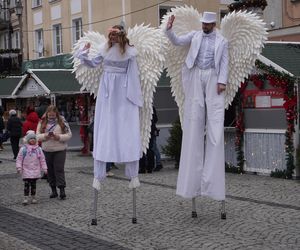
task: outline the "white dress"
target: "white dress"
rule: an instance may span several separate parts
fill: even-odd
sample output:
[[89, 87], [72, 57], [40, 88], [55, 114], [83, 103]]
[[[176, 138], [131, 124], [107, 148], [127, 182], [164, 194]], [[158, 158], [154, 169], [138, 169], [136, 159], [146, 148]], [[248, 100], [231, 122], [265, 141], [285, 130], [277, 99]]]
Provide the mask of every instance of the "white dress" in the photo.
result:
[[139, 72], [136, 60], [137, 51], [134, 47], [126, 46], [126, 52], [122, 55], [120, 52], [119, 45], [115, 44], [112, 48], [108, 49], [106, 45], [101, 49], [99, 55], [90, 60], [84, 50], [78, 57], [81, 59], [81, 63], [91, 67], [98, 67], [102, 63], [103, 71], [101, 76], [99, 89], [98, 91], [95, 111], [94, 130], [94, 145], [93, 156], [95, 161], [110, 162], [130, 162], [139, 160], [141, 153], [140, 123], [139, 116], [139, 109], [143, 104], [142, 94], [140, 85]]

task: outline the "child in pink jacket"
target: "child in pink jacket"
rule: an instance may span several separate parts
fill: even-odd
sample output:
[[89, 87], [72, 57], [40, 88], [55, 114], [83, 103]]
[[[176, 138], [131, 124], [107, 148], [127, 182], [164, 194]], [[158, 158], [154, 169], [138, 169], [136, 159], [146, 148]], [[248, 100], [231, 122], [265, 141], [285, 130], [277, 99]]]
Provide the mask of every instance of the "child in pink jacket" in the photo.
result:
[[25, 137], [25, 144], [21, 147], [17, 157], [16, 164], [17, 172], [22, 174], [22, 178], [24, 182], [24, 196], [23, 205], [27, 205], [29, 202], [28, 198], [29, 196], [29, 191], [31, 191], [31, 203], [35, 204], [37, 201], [35, 197], [36, 193], [36, 182], [38, 178], [41, 178], [41, 169], [47, 174], [47, 167], [44, 154], [41, 148], [37, 144], [37, 140], [35, 132], [32, 130], [28, 130]]

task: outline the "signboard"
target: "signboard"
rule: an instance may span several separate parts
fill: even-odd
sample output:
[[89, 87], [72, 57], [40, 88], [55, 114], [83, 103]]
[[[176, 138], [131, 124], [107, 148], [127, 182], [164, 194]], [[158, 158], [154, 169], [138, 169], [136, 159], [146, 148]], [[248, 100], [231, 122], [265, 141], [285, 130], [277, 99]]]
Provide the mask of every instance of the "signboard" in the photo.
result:
[[283, 108], [284, 100], [284, 93], [282, 89], [274, 89], [258, 90], [254, 89], [256, 90], [246, 90], [244, 91], [244, 95], [243, 104], [244, 108]]

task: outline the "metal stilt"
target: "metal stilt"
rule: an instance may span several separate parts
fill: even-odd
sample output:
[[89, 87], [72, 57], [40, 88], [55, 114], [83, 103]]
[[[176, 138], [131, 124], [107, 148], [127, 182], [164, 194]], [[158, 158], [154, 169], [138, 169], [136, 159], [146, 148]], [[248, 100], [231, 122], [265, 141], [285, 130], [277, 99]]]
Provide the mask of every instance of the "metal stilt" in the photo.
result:
[[225, 202], [225, 200], [222, 200], [221, 203], [221, 219], [224, 219], [225, 221], [226, 217]]
[[135, 224], [137, 223], [136, 212], [136, 188], [134, 188], [132, 189], [133, 195], [133, 212], [132, 223]]
[[93, 215], [91, 225], [97, 225], [97, 212], [98, 196], [98, 190], [94, 188], [94, 198], [93, 211]]
[[196, 206], [196, 202], [195, 198], [192, 198], [192, 218], [197, 218]]

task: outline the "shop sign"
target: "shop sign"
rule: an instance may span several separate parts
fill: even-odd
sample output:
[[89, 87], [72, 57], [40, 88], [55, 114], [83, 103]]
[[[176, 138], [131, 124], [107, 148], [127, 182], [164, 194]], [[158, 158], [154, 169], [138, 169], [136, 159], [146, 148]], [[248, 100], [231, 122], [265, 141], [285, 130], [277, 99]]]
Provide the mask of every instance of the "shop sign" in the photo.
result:
[[284, 93], [282, 89], [267, 89], [265, 90], [245, 90], [244, 95], [243, 104], [244, 108], [283, 108], [284, 100]]

